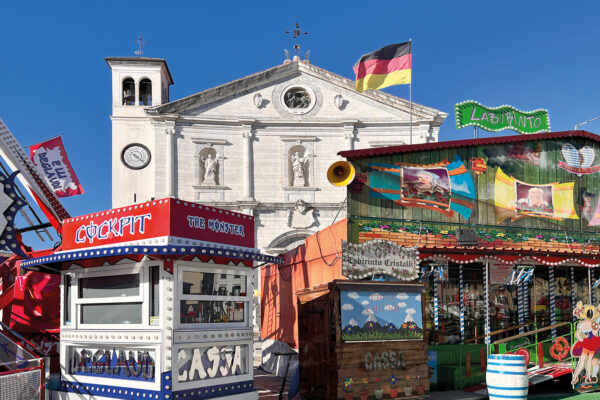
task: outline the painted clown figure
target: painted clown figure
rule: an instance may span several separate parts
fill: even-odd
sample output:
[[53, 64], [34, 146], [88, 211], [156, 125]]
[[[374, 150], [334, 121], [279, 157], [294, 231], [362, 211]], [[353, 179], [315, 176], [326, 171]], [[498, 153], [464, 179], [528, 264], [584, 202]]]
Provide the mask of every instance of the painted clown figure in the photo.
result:
[[585, 305], [579, 300], [573, 313], [579, 320], [575, 334], [576, 341], [571, 350], [572, 356], [579, 358], [577, 365], [573, 373], [572, 384], [575, 387], [580, 381], [579, 376], [585, 369], [585, 374], [581, 380], [583, 385], [595, 385], [598, 381], [598, 375], [599, 369], [598, 360], [593, 357], [600, 352], [600, 333], [599, 335], [600, 325], [596, 322], [600, 316], [600, 309], [590, 305]]

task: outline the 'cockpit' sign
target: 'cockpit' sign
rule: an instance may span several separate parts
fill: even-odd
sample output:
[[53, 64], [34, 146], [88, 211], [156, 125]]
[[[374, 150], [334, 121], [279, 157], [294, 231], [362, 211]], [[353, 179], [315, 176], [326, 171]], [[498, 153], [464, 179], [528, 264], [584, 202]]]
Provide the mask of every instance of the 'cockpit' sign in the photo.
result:
[[170, 198], [166, 198], [77, 217], [64, 219], [62, 225], [63, 251], [84, 249], [93, 247], [123, 244], [152, 239], [176, 238], [178, 243], [187, 243], [195, 246], [200, 241], [232, 245], [243, 247], [254, 247], [254, 222], [253, 217], [233, 211], [220, 209]]

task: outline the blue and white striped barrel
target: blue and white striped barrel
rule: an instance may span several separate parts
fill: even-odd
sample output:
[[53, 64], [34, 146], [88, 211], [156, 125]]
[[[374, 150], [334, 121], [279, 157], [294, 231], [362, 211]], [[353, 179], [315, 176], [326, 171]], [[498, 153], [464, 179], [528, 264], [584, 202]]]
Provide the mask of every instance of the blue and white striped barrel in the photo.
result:
[[489, 354], [486, 375], [486, 381], [489, 398], [490, 400], [527, 399], [529, 383], [524, 355], [508, 354], [499, 355]]

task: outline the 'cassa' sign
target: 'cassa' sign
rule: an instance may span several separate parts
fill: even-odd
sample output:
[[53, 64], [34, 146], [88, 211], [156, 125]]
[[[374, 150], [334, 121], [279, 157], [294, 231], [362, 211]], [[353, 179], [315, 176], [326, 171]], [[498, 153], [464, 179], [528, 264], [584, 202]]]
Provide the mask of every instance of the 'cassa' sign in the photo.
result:
[[368, 351], [365, 355], [365, 369], [368, 371], [374, 370], [391, 369], [400, 369], [405, 367], [405, 363], [401, 352], [389, 351], [391, 352], [382, 352], [381, 354], [377, 352], [373, 354]]
[[178, 351], [178, 382], [195, 381], [230, 376], [243, 375], [248, 373], [247, 359], [248, 345], [228, 345], [226, 346], [217, 346], [193, 348], [183, 348]]

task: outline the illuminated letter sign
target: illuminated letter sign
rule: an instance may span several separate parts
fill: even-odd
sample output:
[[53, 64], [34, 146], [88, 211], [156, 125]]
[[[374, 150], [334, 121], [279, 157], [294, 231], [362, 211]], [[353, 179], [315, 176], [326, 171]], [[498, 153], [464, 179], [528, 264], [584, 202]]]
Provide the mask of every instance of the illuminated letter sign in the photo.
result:
[[149, 213], [141, 215], [128, 216], [106, 220], [99, 224], [97, 224], [93, 221], [86, 225], [82, 225], [76, 230], [75, 239], [75, 243], [85, 243], [86, 241], [92, 244], [95, 239], [102, 240], [112, 237], [121, 237], [127, 234], [132, 235], [137, 233], [142, 234], [146, 231], [146, 220], [151, 220], [153, 216]]
[[550, 123], [547, 109], [539, 109], [528, 112], [522, 111], [508, 105], [492, 108], [486, 107], [475, 101], [464, 101], [455, 105], [456, 119], [457, 128], [462, 128], [468, 126], [475, 126], [490, 132], [495, 132], [510, 129], [522, 134], [530, 134], [546, 132], [550, 132]]
[[147, 382], [153, 382], [155, 379], [155, 351], [144, 349], [129, 350], [123, 349], [85, 348], [69, 346], [68, 351], [68, 370], [70, 375], [83, 375], [107, 378], [137, 380]]
[[187, 218], [189, 228], [198, 229], [204, 230], [207, 226], [210, 231], [217, 233], [223, 233], [227, 234], [240, 236], [245, 237], [244, 227], [243, 225], [231, 223], [217, 219], [209, 219], [207, 224], [203, 217], [188, 215]]
[[217, 346], [193, 348], [183, 348], [179, 350], [177, 355], [179, 367], [177, 376], [179, 382], [197, 381], [201, 380], [248, 374], [247, 361], [248, 345], [228, 345], [226, 346]]

